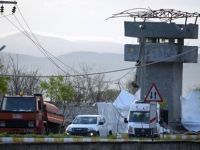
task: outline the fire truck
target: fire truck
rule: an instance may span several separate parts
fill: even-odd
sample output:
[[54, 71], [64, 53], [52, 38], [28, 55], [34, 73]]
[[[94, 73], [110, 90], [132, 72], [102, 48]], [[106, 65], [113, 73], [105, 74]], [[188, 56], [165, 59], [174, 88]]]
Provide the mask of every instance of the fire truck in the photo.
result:
[[46, 101], [44, 101], [42, 94], [34, 94], [34, 96], [4, 96], [2, 99], [0, 107], [0, 132], [9, 133], [34, 133], [38, 134], [53, 133], [58, 133], [62, 127], [64, 120], [64, 116], [59, 113], [59, 109], [54, 105]]

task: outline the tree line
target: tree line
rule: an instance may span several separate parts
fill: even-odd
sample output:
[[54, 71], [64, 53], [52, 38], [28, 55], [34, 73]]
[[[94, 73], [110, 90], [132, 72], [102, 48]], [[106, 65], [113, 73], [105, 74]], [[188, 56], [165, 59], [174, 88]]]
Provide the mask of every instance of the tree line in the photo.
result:
[[[81, 74], [87, 74], [83, 76], [69, 77], [65, 77], [60, 75], [52, 77], [40, 77], [39, 70], [28, 70], [24, 67], [20, 67], [18, 61], [10, 57], [9, 61], [6, 63], [0, 58], [0, 92], [1, 96], [6, 94], [11, 95], [19, 95], [20, 92], [22, 92], [26, 95], [32, 95], [35, 93], [42, 93], [44, 96], [49, 98], [51, 102], [61, 104], [73, 103], [74, 104], [79, 104], [83, 103], [88, 104], [93, 104], [97, 102], [107, 101], [111, 101], [115, 99], [118, 95], [120, 91], [119, 89], [113, 89], [110, 85], [108, 81], [106, 81], [105, 74], [99, 74], [91, 76], [87, 75], [93, 69], [87, 65], [83, 65], [81, 69]], [[2, 75], [6, 74], [12, 75], [8, 77]]]

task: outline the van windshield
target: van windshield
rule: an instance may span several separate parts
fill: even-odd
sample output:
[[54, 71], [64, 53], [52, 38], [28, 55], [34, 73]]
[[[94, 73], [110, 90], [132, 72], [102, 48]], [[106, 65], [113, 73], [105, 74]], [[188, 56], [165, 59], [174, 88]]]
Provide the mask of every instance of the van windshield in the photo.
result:
[[78, 116], [80, 117], [76, 117], [72, 123], [73, 124], [97, 124], [97, 117], [88, 117]]
[[36, 101], [35, 97], [4, 97], [2, 103], [1, 110], [4, 111], [35, 111], [36, 109]]
[[149, 123], [150, 115], [150, 113], [148, 112], [143, 112], [131, 111], [130, 114], [129, 118], [129, 122], [136, 122]]

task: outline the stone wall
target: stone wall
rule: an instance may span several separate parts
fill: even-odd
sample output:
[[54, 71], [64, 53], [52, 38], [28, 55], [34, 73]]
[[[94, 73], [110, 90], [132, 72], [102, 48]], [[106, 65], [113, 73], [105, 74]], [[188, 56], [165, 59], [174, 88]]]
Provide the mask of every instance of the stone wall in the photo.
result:
[[97, 115], [98, 113], [97, 105], [94, 106], [90, 105], [67, 105], [66, 107], [65, 116], [66, 124], [68, 124], [78, 115]]

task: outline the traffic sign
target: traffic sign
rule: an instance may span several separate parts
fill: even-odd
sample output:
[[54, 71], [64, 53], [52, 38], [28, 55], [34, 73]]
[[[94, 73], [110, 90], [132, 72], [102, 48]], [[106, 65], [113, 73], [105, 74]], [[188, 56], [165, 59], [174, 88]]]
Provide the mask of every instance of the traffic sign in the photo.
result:
[[153, 83], [146, 96], [144, 101], [147, 102], [162, 102], [163, 100], [155, 84]]

